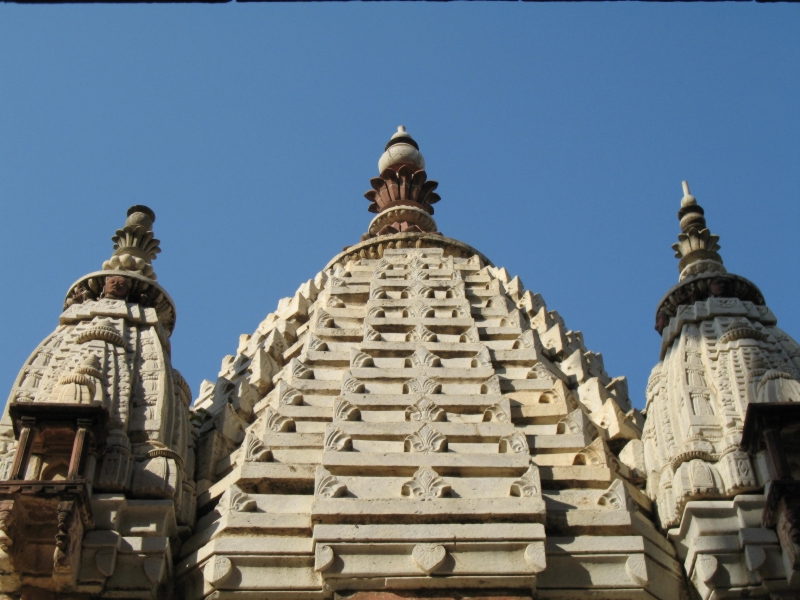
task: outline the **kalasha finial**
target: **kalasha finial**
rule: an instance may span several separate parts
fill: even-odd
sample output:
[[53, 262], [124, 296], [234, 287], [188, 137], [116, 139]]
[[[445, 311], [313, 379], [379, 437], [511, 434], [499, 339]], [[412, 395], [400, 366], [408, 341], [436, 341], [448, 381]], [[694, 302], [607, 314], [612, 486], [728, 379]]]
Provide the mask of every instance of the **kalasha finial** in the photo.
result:
[[438, 187], [438, 182], [427, 179], [424, 160], [417, 143], [401, 124], [386, 145], [385, 150], [378, 163], [380, 175], [370, 180], [373, 189], [365, 193], [365, 197], [370, 201], [369, 211], [378, 214], [371, 224], [367, 237], [405, 232], [436, 232], [436, 225], [431, 217], [434, 213], [433, 204], [440, 200], [440, 196], [433, 191]]
[[672, 246], [676, 253], [676, 257], [680, 259], [679, 268], [681, 280], [691, 275], [703, 272], [712, 271], [722, 273], [726, 273], [721, 256], [717, 252], [720, 248], [718, 242], [719, 236], [711, 234], [707, 227], [703, 209], [697, 202], [695, 197], [691, 195], [687, 181], [682, 181], [684, 195], [681, 201], [681, 208], [678, 213], [682, 232], [678, 237], [679, 242]]
[[155, 218], [155, 214], [149, 207], [141, 205], [134, 205], [127, 212], [127, 217], [124, 227], [116, 231], [115, 235], [111, 238], [114, 243], [114, 252], [111, 258], [103, 263], [102, 270], [121, 270], [140, 274], [155, 281], [157, 279], [152, 266], [152, 262], [160, 251], [160, 241], [154, 237], [152, 229]]

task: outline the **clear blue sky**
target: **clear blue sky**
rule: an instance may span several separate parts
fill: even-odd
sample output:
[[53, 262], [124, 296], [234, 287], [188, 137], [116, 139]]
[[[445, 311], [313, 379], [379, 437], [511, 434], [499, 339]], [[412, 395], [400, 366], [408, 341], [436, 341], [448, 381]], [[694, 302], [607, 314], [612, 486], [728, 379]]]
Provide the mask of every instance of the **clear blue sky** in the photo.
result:
[[659, 338], [653, 330], [654, 306], [679, 275], [673, 253], [682, 180], [687, 178], [721, 244], [726, 266], [758, 284], [785, 331], [799, 338], [800, 226], [800, 5], [615, 3], [609, 4], [448, 3], [230, 4], [215, 6], [0, 6], [0, 252], [3, 276], [0, 387], [7, 391], [25, 358], [56, 324], [68, 285], [110, 257], [112, 235], [133, 203], [153, 207], [163, 252], [153, 266], [179, 307], [172, 357], [196, 393], [202, 378], [215, 379], [223, 355], [235, 352], [239, 333], [252, 332], [264, 317], [346, 245], [357, 242], [371, 218], [363, 195], [387, 139], [401, 123], [417, 138], [442, 197], [435, 213], [441, 232], [471, 244], [545, 298], [572, 329], [583, 330], [588, 348], [603, 353], [608, 373], [628, 376], [635, 405], [642, 406], [645, 382], [658, 357]]

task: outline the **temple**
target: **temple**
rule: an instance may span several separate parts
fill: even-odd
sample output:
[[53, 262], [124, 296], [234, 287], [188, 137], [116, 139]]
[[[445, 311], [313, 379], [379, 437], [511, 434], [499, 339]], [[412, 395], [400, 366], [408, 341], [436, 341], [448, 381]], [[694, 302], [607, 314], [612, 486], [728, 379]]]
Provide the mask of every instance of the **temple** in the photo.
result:
[[14, 381], [0, 425], [0, 599], [29, 600], [116, 598], [151, 600], [485, 600], [800, 599], [800, 346], [781, 330], [755, 283], [726, 271], [702, 209], [684, 181], [678, 241], [679, 279], [655, 310], [662, 360], [652, 369], [643, 412], [632, 407], [625, 377], [608, 375], [602, 361], [543, 299], [471, 246], [440, 233], [433, 217], [437, 182], [428, 179], [418, 143], [401, 126], [387, 144], [366, 197], [373, 217], [360, 241], [342, 251], [239, 341], [236, 355], [224, 356], [218, 377], [200, 383], [196, 396], [172, 364], [170, 341], [177, 310], [151, 265], [160, 251], [151, 208], [135, 205], [114, 237], [113, 256], [69, 288], [56, 329], [34, 350]]

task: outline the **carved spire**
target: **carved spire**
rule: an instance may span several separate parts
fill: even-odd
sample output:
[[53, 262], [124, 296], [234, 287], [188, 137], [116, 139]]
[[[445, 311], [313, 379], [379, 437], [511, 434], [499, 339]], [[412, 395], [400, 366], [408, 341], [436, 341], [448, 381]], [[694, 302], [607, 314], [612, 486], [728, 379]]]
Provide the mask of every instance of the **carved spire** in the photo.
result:
[[438, 185], [436, 181], [426, 179], [425, 162], [417, 143], [405, 130], [404, 126], [399, 126], [397, 131], [387, 143], [385, 150], [378, 163], [380, 175], [370, 180], [373, 189], [365, 193], [365, 197], [371, 202], [368, 211], [379, 214], [372, 222], [365, 238], [407, 232], [437, 232], [436, 222], [430, 216], [434, 214], [433, 204], [440, 200], [440, 196], [434, 192]]
[[[174, 328], [176, 315], [174, 304], [166, 291], [156, 282], [157, 278], [152, 266], [152, 262], [160, 252], [160, 241], [154, 237], [153, 228], [155, 214], [148, 206], [136, 205], [129, 208], [124, 226], [116, 231], [112, 238], [114, 251], [111, 257], [103, 262], [101, 270], [86, 275], [73, 284], [67, 294], [64, 304], [64, 310], [75, 304], [102, 299], [123, 300], [129, 303], [136, 303], [149, 308], [155, 308], [159, 319], [170, 335]], [[113, 331], [108, 335], [115, 335]]]
[[679, 283], [672, 287], [661, 300], [657, 308], [655, 329], [660, 335], [675, 315], [679, 306], [693, 304], [711, 297], [734, 298], [763, 305], [764, 299], [760, 291], [753, 283], [742, 277], [728, 273], [719, 254], [719, 236], [709, 233], [704, 216], [704, 211], [690, 191], [687, 181], [683, 181], [684, 194], [678, 214], [682, 231], [678, 236], [678, 242], [672, 246], [679, 260]]
[[138, 273], [155, 281], [157, 279], [152, 266], [152, 262], [160, 251], [160, 241], [154, 237], [152, 229], [156, 217], [154, 212], [148, 207], [141, 205], [136, 205], [127, 210], [127, 219], [123, 228], [117, 230], [115, 235], [111, 238], [114, 243], [114, 252], [111, 258], [103, 263], [102, 270], [120, 270]]
[[681, 201], [681, 208], [678, 213], [682, 232], [678, 237], [679, 242], [672, 246], [676, 253], [676, 257], [680, 259], [679, 268], [681, 280], [691, 275], [708, 271], [726, 273], [721, 256], [717, 252], [720, 248], [718, 243], [719, 236], [712, 234], [706, 226], [703, 209], [690, 193], [688, 182], [682, 181], [684, 195]]

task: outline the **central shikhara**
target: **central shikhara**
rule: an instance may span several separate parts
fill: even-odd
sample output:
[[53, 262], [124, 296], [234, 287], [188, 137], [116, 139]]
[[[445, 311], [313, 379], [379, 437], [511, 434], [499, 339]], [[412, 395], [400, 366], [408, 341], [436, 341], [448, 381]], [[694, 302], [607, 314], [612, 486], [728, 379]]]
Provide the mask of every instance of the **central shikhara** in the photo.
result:
[[[236, 355], [225, 357], [216, 381], [204, 381], [191, 408], [189, 387], [170, 364], [169, 336], [175, 324], [175, 306], [155, 278], [151, 263], [159, 249], [151, 230], [155, 215], [145, 207], [132, 207], [125, 227], [116, 233], [114, 257], [70, 288], [59, 328], [33, 353], [13, 387], [3, 422], [3, 480], [0, 484], [0, 589], [13, 598], [318, 599], [349, 596], [359, 599], [488, 597], [630, 599], [796, 597], [800, 508], [793, 492], [793, 466], [766, 425], [741, 442], [748, 404], [780, 405], [800, 401], [800, 347], [780, 330], [755, 285], [725, 270], [700, 208], [685, 186], [678, 251], [682, 280], [660, 301], [656, 327], [662, 338], [662, 360], [653, 371], [647, 391], [647, 419], [630, 404], [626, 379], [607, 375], [601, 358], [538, 296], [474, 249], [437, 231], [432, 204], [439, 200], [416, 143], [402, 127], [389, 143], [367, 196], [376, 215], [359, 244], [347, 248], [266, 318], [252, 335], [241, 335]], [[795, 457], [790, 433], [783, 438], [787, 453]]]

